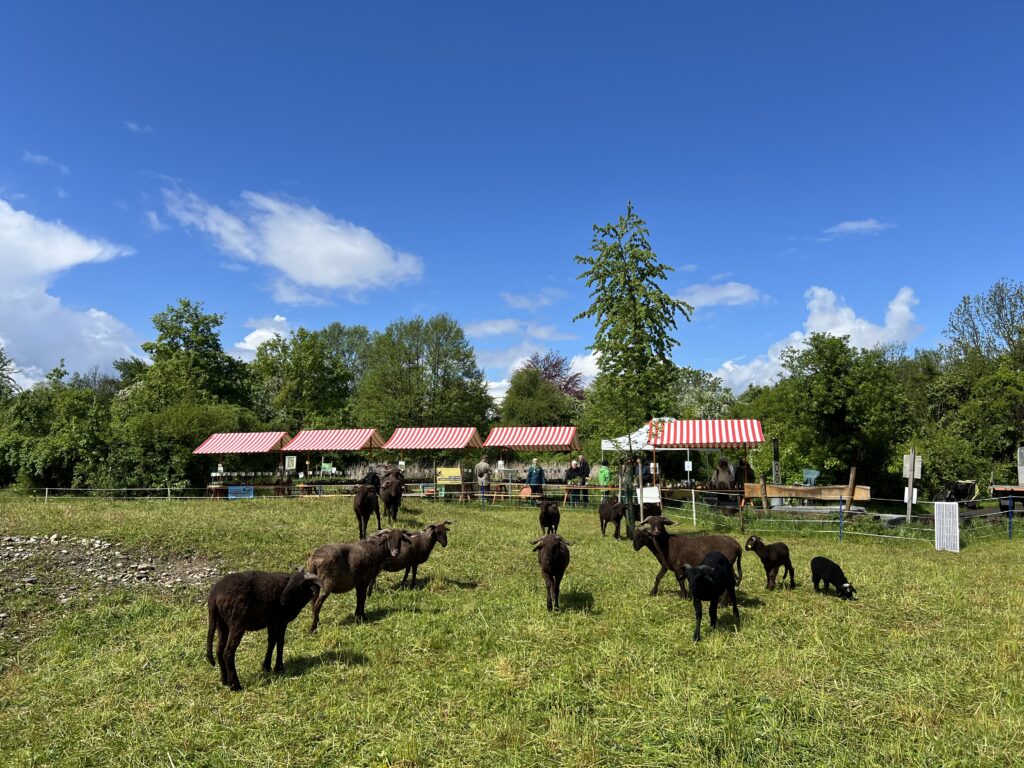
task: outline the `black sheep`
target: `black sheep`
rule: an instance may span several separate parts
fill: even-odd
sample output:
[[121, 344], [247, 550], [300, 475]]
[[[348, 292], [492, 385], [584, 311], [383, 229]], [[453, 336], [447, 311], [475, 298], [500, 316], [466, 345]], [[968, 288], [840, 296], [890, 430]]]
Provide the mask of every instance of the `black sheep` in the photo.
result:
[[556, 502], [542, 499], [539, 503], [539, 523], [543, 534], [557, 533], [558, 526], [560, 521], [560, 514], [558, 506]]
[[856, 590], [846, 577], [839, 565], [833, 561], [823, 556], [816, 556], [811, 561], [811, 573], [815, 591], [819, 591], [819, 582], [824, 581], [824, 592], [827, 592], [830, 584], [835, 587], [838, 596], [843, 599], [852, 599]]
[[783, 570], [783, 582], [784, 584], [787, 571], [790, 579], [790, 589], [795, 588], [794, 571], [790, 558], [789, 550], [786, 544], [779, 542], [768, 545], [758, 536], [752, 535], [748, 539], [745, 546], [746, 550], [755, 552], [765, 568], [767, 581], [766, 588], [770, 590], [775, 589], [777, 576], [781, 566]]
[[559, 600], [560, 584], [570, 560], [569, 543], [564, 539], [555, 533], [550, 533], [532, 542], [534, 551], [538, 552], [538, 561], [545, 581], [547, 592], [547, 611], [560, 611]]
[[[300, 569], [292, 573], [263, 572], [255, 571], [228, 574], [212, 586], [208, 599], [208, 611], [207, 658], [211, 665], [219, 663], [221, 682], [232, 690], [241, 690], [235, 663], [236, 650], [245, 632], [268, 629], [268, 643], [263, 669], [270, 672], [273, 648], [277, 646], [277, 656], [274, 671], [280, 672], [283, 668], [283, 647], [286, 627], [319, 592], [322, 586], [321, 578]], [[215, 663], [212, 646], [215, 630], [219, 632], [216, 659]]]
[[379, 496], [372, 485], [358, 485], [355, 490], [353, 501], [353, 508], [356, 516], [359, 529], [359, 539], [366, 539], [369, 521], [372, 514], [376, 514], [379, 531], [382, 527], [380, 513]]
[[606, 528], [609, 523], [614, 523], [615, 528], [613, 535], [615, 539], [619, 539], [621, 522], [626, 513], [627, 505], [613, 498], [609, 498], [602, 502], [599, 508], [599, 516], [602, 536], [606, 536]]
[[[452, 522], [447, 520], [443, 522], [429, 525], [420, 531], [409, 533], [410, 545], [402, 547], [398, 556], [391, 558], [382, 566], [382, 571], [397, 572], [404, 569], [405, 573], [399, 587], [404, 586], [411, 572], [412, 576], [411, 588], [415, 588], [416, 575], [418, 566], [426, 562], [431, 553], [435, 543], [440, 543], [442, 547], [446, 547], [448, 542], [447, 531]], [[383, 535], [387, 532], [379, 532], [373, 536]]]
[[365, 475], [363, 479], [360, 482], [361, 485], [368, 485], [374, 487], [375, 492], [379, 493], [381, 486], [381, 479], [378, 473], [373, 470]]
[[661, 516], [650, 516], [634, 529], [633, 545], [636, 552], [646, 546], [656, 558], [661, 566], [650, 592], [652, 596], [657, 595], [661, 579], [671, 569], [679, 583], [681, 597], [687, 597], [684, 565], [698, 565], [709, 552], [718, 551], [735, 564], [736, 571], [735, 584], [740, 585], [742, 578], [742, 546], [730, 536], [719, 534], [668, 534], [666, 527], [675, 523]]
[[379, 498], [384, 507], [384, 515], [393, 526], [397, 521], [404, 488], [403, 480], [398, 476], [392, 474], [385, 477], [379, 494]]
[[700, 630], [702, 618], [702, 601], [709, 601], [710, 626], [716, 628], [718, 603], [723, 594], [727, 594], [733, 606], [733, 611], [737, 624], [739, 620], [735, 580], [731, 565], [726, 557], [719, 552], [709, 552], [699, 566], [685, 566], [685, 572], [694, 604], [695, 616], [695, 627], [693, 639], [697, 643], [701, 638]]

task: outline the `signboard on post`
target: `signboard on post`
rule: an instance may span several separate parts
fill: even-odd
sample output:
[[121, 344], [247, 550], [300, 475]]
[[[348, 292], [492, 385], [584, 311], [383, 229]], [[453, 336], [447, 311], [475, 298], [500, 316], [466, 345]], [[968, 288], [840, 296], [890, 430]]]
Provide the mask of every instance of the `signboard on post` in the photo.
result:
[[693, 465], [692, 461], [688, 460], [686, 461], [685, 462], [685, 471], [689, 473], [690, 472], [692, 472], [693, 466]]
[[644, 486], [642, 489], [643, 493], [641, 499], [641, 489], [637, 487], [636, 492], [637, 500], [638, 504], [661, 504], [660, 488], [656, 486]]
[[462, 475], [460, 467], [438, 467], [437, 470], [436, 482], [442, 484], [457, 484], [461, 485], [462, 481]]
[[[922, 475], [922, 457], [919, 455], [914, 455], [914, 480], [920, 480]], [[909, 479], [910, 474], [910, 463], [912, 454], [905, 454], [903, 457], [903, 471], [902, 476]]]
[[1020, 485], [1024, 485], [1024, 447], [1018, 447], [1017, 456], [1017, 460], [1018, 482]]
[[297, 456], [293, 455], [285, 455], [285, 461], [284, 466], [286, 471], [295, 471], [297, 466]]
[[936, 502], [934, 506], [935, 528], [935, 550], [956, 552], [960, 552], [958, 503], [954, 502]]
[[[918, 499], [918, 488], [913, 488], [913, 498], [911, 503], [917, 503]], [[908, 498], [908, 491], [911, 489], [904, 488], [903, 499], [904, 502], [907, 502]]]

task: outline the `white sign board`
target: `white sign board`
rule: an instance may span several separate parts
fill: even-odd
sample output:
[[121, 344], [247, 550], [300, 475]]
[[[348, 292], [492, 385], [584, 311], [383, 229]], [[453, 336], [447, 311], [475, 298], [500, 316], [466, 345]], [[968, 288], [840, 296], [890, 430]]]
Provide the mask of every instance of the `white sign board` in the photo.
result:
[[[922, 457], [919, 455], [915, 455], [914, 479], [920, 480], [922, 471]], [[905, 478], [909, 478], [910, 455], [906, 453], [903, 457], [903, 471], [902, 476]]]
[[688, 472], [692, 472], [693, 465], [692, 461], [688, 460], [686, 461], [685, 462], [685, 471]]
[[960, 551], [958, 503], [954, 502], [936, 502], [934, 506], [935, 528], [935, 550], [956, 552]]
[[1018, 483], [1024, 486], [1024, 447], [1018, 447], [1017, 456]]
[[504, 460], [499, 459], [496, 466], [498, 472], [501, 472], [505, 470], [505, 464]]
[[[917, 503], [918, 499], [918, 488], [915, 487], [913, 490], [913, 503]], [[907, 501], [908, 489], [904, 487], [903, 492], [903, 501], [905, 502]]]
[[399, 470], [400, 469], [404, 471], [406, 467], [406, 463], [404, 460], [400, 460], [398, 463]]
[[284, 466], [286, 471], [293, 471], [296, 469], [297, 461], [297, 456], [293, 455], [285, 455], [285, 462]]
[[660, 488], [656, 486], [646, 486], [642, 488], [643, 494], [642, 499], [639, 487], [636, 492], [638, 504], [650, 503], [657, 504], [661, 504]]

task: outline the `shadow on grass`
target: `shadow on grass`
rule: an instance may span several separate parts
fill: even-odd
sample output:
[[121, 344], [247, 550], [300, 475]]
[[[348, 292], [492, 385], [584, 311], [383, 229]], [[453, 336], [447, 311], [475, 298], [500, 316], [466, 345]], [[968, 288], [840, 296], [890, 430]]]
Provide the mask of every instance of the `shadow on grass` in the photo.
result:
[[287, 677], [296, 677], [315, 667], [326, 664], [343, 664], [347, 666], [361, 666], [369, 663], [369, 658], [363, 653], [347, 650], [332, 650], [313, 655], [293, 657], [286, 660], [283, 675]]
[[763, 600], [757, 597], [745, 593], [737, 592], [737, 603], [740, 607], [747, 608], [754, 608], [763, 606], [765, 604]]
[[594, 609], [594, 598], [592, 593], [586, 591], [570, 590], [572, 591], [561, 592], [559, 596], [560, 607], [563, 612], [570, 611], [589, 613], [595, 615], [599, 615], [602, 611]]
[[[460, 589], [474, 589], [478, 588], [479, 584], [476, 580], [461, 580], [444, 577], [439, 580], [432, 576], [425, 576], [417, 574], [415, 590], [427, 589], [433, 582], [437, 581], [445, 587], [454, 587]], [[389, 591], [400, 591], [411, 589], [411, 576], [406, 582], [404, 586], [401, 586], [401, 579], [397, 579], [393, 584], [385, 585]], [[377, 589], [381, 589], [379, 580]]]
[[[375, 623], [385, 618], [396, 610], [392, 608], [376, 608], [378, 609], [366, 610], [363, 623], [370, 624]], [[354, 614], [350, 614], [341, 621], [341, 625], [355, 625], [357, 622]]]

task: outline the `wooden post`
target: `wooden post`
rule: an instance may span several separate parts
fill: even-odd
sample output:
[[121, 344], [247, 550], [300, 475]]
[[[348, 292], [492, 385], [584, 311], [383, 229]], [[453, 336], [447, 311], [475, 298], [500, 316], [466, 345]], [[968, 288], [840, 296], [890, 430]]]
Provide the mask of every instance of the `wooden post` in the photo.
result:
[[762, 474], [761, 479], [761, 494], [762, 506], [764, 514], [767, 514], [769, 507], [768, 505], [766, 476]]
[[910, 524], [912, 515], [913, 493], [916, 457], [915, 448], [911, 447], [909, 466], [907, 492], [906, 523]]
[[849, 480], [848, 489], [846, 497], [847, 501], [846, 507], [846, 511], [848, 515], [852, 516], [852, 511], [856, 488], [855, 484], [856, 478], [856, 466], [851, 466]]

